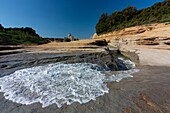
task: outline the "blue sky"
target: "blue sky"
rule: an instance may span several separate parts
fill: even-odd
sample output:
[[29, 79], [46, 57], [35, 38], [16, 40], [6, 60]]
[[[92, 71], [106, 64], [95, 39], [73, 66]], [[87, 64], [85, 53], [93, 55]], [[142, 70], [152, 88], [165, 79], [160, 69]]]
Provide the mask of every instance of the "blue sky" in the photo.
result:
[[95, 32], [95, 26], [99, 19], [102, 13], [107, 12], [109, 14], [116, 10], [121, 10], [127, 7], [128, 6], [136, 6], [138, 10], [139, 9], [147, 7], [152, 5], [157, 2], [164, 1], [162, 0], [0, 0], [0, 24], [1, 24], [5, 27], [30, 27], [34, 28], [37, 32], [37, 33], [43, 37], [65, 37], [69, 32], [73, 35], [78, 38], [90, 38]]

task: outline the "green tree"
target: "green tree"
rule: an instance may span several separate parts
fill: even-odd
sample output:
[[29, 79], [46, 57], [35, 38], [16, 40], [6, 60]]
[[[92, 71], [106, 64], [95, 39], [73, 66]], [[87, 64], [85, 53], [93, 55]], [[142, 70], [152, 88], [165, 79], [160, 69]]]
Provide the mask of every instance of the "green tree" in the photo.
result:
[[4, 29], [4, 28], [0, 23], [0, 29]]
[[138, 10], [135, 8], [137, 7], [129, 6], [121, 11], [116, 11], [112, 13], [112, 14], [108, 16], [107, 13], [103, 13], [100, 18], [97, 24], [96, 25], [96, 32], [98, 35], [109, 32], [116, 30], [122, 29], [128, 27], [139, 25], [154, 23], [159, 22], [170, 22], [170, 0], [164, 0], [166, 1], [156, 3], [152, 6], [144, 9]]
[[97, 23], [96, 28], [97, 34], [99, 34], [105, 31], [107, 31], [106, 23], [107, 17], [108, 19], [107, 13], [103, 13], [100, 18], [98, 24]]

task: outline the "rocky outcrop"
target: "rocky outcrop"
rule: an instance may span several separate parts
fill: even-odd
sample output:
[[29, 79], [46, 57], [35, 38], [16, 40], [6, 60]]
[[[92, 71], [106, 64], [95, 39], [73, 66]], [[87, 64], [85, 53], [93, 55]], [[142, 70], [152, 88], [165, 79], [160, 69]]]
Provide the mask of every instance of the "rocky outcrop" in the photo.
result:
[[[106, 39], [107, 41], [109, 40], [112, 44], [113, 45], [117, 47], [117, 46], [126, 45], [145, 45], [149, 46], [154, 45], [169, 45], [170, 39], [170, 24], [168, 23], [161, 23], [157, 24], [152, 24], [140, 26], [133, 27], [122, 29], [124, 30], [114, 31], [106, 34], [100, 35], [94, 34], [93, 39]], [[120, 45], [117, 45], [118, 44]]]
[[164, 42], [164, 44], [169, 45], [170, 45], [170, 41], [166, 42]]
[[81, 62], [97, 64], [99, 65], [106, 70], [112, 70], [110, 71], [119, 70], [127, 70], [127, 68], [125, 64], [119, 58], [118, 60], [118, 56], [120, 56], [125, 57], [119, 53], [121, 52], [115, 51], [108, 50], [110, 51], [108, 52], [104, 52], [86, 53], [66, 54], [62, 54], [58, 55], [54, 53], [23, 53], [7, 56], [2, 56], [0, 60], [0, 76], [4, 76], [13, 72], [20, 69], [30, 67], [41, 65], [45, 65], [46, 64], [59, 62], [64, 63], [83, 63]]
[[96, 33], [93, 35], [93, 39], [104, 38], [104, 37], [117, 36], [132, 35], [143, 33], [147, 31], [151, 31], [151, 30], [155, 29], [155, 27], [151, 25], [144, 25], [142, 26], [133, 27], [129, 28], [125, 28], [121, 30], [117, 31], [114, 31], [106, 34], [98, 35]]
[[91, 42], [87, 45], [91, 45], [102, 46], [107, 46], [108, 44], [108, 42], [104, 39], [102, 40], [96, 40], [93, 42]]
[[139, 45], [159, 45], [159, 41], [155, 39], [157, 39], [157, 37], [151, 37], [153, 38], [140, 39], [136, 40], [136, 44]]

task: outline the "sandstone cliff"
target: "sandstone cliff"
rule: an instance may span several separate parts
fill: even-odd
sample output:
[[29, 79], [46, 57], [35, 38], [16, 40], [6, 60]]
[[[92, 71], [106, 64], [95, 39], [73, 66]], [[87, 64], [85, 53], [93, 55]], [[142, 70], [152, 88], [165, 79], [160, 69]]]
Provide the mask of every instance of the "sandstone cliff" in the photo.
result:
[[111, 45], [118, 46], [115, 44], [130, 45], [143, 45], [148, 46], [152, 45], [163, 46], [170, 45], [170, 23], [157, 23], [155, 24], [151, 24], [139, 26], [134, 27], [126, 28], [122, 30], [116, 31], [111, 32], [106, 34], [100, 35], [99, 36], [96, 34], [93, 35], [93, 39], [105, 39], [110, 41], [111, 43]]

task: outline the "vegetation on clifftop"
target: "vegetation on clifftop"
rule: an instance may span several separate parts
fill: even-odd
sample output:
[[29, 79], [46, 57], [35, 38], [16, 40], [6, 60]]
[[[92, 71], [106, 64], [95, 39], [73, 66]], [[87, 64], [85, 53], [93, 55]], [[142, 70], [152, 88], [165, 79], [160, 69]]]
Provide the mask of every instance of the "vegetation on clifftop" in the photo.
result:
[[49, 42], [49, 40], [43, 38], [38, 35], [35, 30], [29, 27], [21, 28], [4, 28], [0, 23], [0, 45], [11, 45], [26, 44], [43, 44]]
[[137, 11], [136, 7], [130, 6], [126, 8], [121, 11], [116, 11], [112, 13], [112, 14], [108, 16], [107, 13], [103, 13], [100, 18], [99, 21], [96, 26], [96, 32], [98, 35], [110, 32], [116, 30], [122, 29], [127, 27], [131, 27], [133, 26], [147, 24], [159, 22], [170, 22], [170, 0], [166, 0], [162, 2], [159, 2], [150, 7], [144, 9], [138, 10]]

